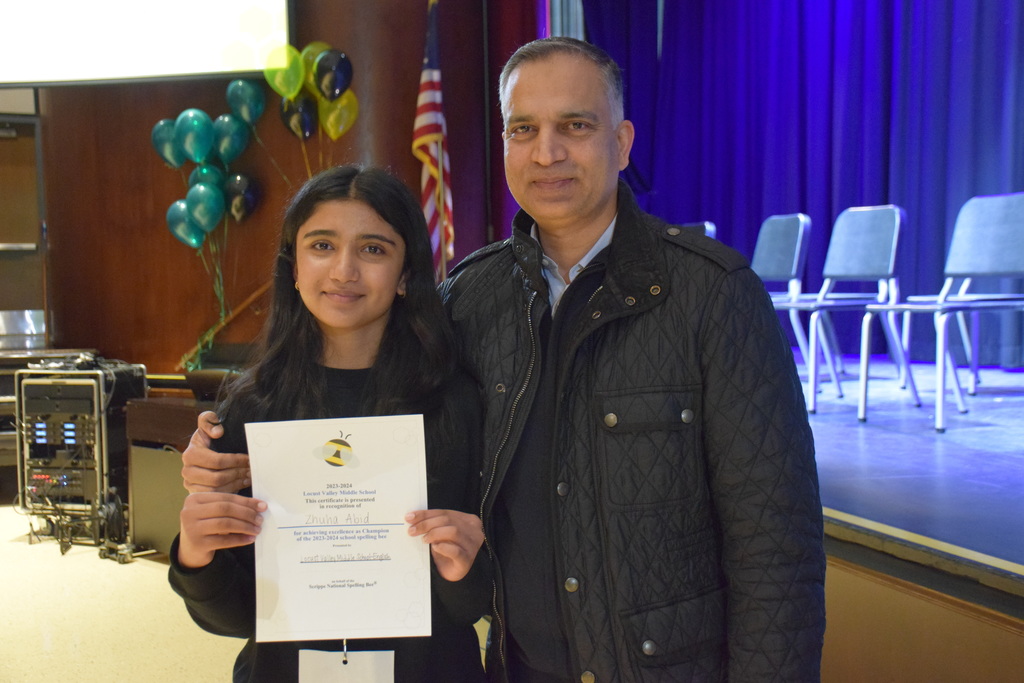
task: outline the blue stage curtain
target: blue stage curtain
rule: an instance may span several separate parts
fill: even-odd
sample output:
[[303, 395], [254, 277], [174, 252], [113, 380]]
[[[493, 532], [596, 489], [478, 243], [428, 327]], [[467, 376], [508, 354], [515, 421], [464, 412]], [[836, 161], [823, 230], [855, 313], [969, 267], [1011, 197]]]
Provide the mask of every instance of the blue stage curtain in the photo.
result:
[[[671, 221], [714, 220], [720, 238], [750, 257], [762, 219], [770, 214], [801, 211], [811, 216], [814, 229], [805, 282], [808, 289], [818, 288], [832, 222], [845, 207], [895, 203], [907, 210], [908, 223], [902, 236], [897, 268], [904, 295], [937, 293], [957, 210], [971, 196], [1024, 190], [1024, 0], [707, 0], [665, 0], [660, 57], [656, 52], [658, 0], [583, 0], [588, 37], [625, 67], [627, 116], [637, 124], [637, 149], [626, 177], [647, 209]], [[984, 321], [988, 328], [1001, 327], [1001, 333], [982, 335], [982, 361], [1024, 367], [1023, 318], [1015, 313]], [[932, 357], [934, 330], [921, 318], [914, 325], [914, 357]], [[844, 352], [855, 352], [859, 321], [845, 314], [836, 318]]]

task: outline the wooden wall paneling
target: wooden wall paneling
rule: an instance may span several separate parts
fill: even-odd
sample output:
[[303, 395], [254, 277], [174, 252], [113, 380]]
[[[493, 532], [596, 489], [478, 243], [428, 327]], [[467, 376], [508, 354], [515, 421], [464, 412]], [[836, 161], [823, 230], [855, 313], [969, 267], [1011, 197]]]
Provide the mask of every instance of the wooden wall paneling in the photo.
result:
[[40, 210], [38, 197], [36, 131], [34, 122], [9, 121], [0, 122], [0, 126], [12, 132], [14, 137], [0, 136], [0, 243], [33, 244], [37, 247], [31, 251], [14, 251], [0, 250], [0, 310], [44, 309], [43, 269], [45, 251], [41, 242]]
[[[150, 130], [159, 119], [172, 118], [188, 107], [202, 108], [213, 118], [229, 110], [224, 96], [229, 77], [183, 81], [53, 87], [40, 90], [49, 245], [50, 306], [54, 347], [96, 347], [104, 357], [145, 364], [150, 372], [175, 372], [181, 356], [195, 344], [200, 334], [218, 320], [211, 280], [196, 252], [170, 235], [164, 218], [168, 205], [184, 196], [191, 161], [176, 170], [167, 167], [150, 146]], [[255, 128], [264, 146], [254, 140], [230, 169], [256, 178], [264, 189], [261, 206], [240, 226], [231, 221], [223, 267], [228, 303], [237, 306], [268, 280], [280, 217], [289, 196], [307, 178], [306, 159], [312, 171], [329, 164], [355, 161], [389, 166], [412, 187], [418, 189], [420, 167], [409, 150], [425, 33], [426, 3], [397, 0], [360, 1], [296, 0], [294, 45], [298, 48], [319, 39], [349, 54], [354, 66], [353, 88], [360, 102], [360, 115], [352, 129], [335, 143], [317, 134], [304, 144], [284, 127], [279, 114], [280, 98], [261, 81], [267, 95], [267, 109]], [[445, 68], [446, 111], [453, 150], [457, 243], [465, 254], [468, 244], [484, 243], [484, 127], [482, 119], [483, 60], [471, 51], [481, 49], [482, 3], [469, 0], [445, 0]], [[265, 299], [240, 316], [216, 338], [220, 342], [248, 342], [258, 331]], [[479, 238], [459, 238], [474, 227]]]
[[829, 555], [825, 588], [826, 596], [827, 625], [822, 656], [821, 679], [822, 683], [861, 683], [867, 681], [931, 682], [973, 681], [998, 682], [1020, 681], [1024, 666], [1024, 623], [1010, 616]]

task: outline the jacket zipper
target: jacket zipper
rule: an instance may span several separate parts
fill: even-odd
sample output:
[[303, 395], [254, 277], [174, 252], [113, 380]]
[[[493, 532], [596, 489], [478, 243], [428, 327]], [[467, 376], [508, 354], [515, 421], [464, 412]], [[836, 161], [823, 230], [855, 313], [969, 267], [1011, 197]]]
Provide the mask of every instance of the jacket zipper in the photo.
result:
[[[506, 429], [495, 455], [489, 480], [480, 505], [480, 514], [481, 520], [485, 519], [484, 512], [487, 499], [493, 487], [500, 455], [508, 441], [511, 433], [517, 408], [531, 381], [533, 370], [535, 366], [537, 347], [532, 316], [534, 303], [537, 297], [537, 292], [533, 291], [527, 309], [527, 321], [531, 348], [530, 357], [525, 378], [517, 394], [513, 400]], [[499, 635], [498, 641], [499, 655], [503, 670], [507, 669], [507, 665], [505, 653], [505, 638], [503, 620], [497, 608], [497, 587], [496, 582], [492, 585], [492, 611], [498, 623]], [[485, 534], [489, 555], [494, 559], [494, 554]]]

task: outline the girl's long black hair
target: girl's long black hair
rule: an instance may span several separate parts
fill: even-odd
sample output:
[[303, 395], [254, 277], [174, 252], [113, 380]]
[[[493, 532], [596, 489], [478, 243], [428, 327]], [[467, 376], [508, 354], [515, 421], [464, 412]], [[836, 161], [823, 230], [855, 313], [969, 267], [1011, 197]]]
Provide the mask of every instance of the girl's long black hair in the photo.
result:
[[[403, 183], [387, 171], [377, 168], [348, 165], [328, 169], [311, 178], [294, 196], [285, 213], [274, 267], [270, 309], [249, 367], [227, 387], [226, 396], [217, 409], [223, 419], [235, 410], [248, 421], [329, 418], [325, 371], [321, 363], [324, 348], [321, 330], [294, 287], [296, 233], [322, 202], [349, 199], [367, 204], [404, 239], [405, 247], [404, 271], [406, 295], [394, 300], [376, 359], [370, 370], [363, 411], [367, 415], [431, 413], [440, 408], [441, 389], [454, 370], [454, 340], [435, 288], [433, 261], [426, 223], [416, 198]], [[442, 432], [452, 429], [442, 414]]]

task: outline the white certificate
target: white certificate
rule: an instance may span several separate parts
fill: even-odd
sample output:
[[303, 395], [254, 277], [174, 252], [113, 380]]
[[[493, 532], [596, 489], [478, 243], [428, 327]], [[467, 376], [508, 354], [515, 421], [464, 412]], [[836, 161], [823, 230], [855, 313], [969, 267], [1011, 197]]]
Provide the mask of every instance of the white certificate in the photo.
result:
[[267, 502], [262, 529], [255, 542], [256, 612], [256, 641], [273, 641], [422, 636], [431, 634], [429, 547], [421, 539], [408, 536], [404, 514], [427, 507], [425, 451], [422, 415], [405, 415], [246, 424], [254, 497]]

